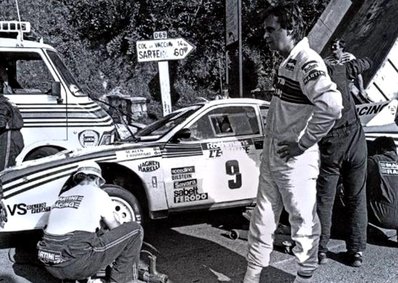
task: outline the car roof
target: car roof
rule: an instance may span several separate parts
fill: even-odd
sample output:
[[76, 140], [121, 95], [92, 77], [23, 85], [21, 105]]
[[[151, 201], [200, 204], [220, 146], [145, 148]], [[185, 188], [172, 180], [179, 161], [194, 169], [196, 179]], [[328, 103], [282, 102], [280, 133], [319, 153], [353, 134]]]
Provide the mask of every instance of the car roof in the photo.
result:
[[218, 99], [204, 102], [200, 102], [196, 104], [215, 105], [236, 104], [248, 104], [269, 105], [269, 101], [262, 100], [258, 99], [250, 98], [230, 98], [226, 99]]

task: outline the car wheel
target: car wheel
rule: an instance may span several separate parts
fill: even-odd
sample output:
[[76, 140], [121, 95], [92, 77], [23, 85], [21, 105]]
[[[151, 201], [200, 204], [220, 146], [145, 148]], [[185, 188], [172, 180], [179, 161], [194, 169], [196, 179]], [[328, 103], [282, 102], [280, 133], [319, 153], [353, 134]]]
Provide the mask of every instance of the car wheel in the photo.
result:
[[56, 154], [57, 153], [61, 150], [58, 149], [53, 147], [41, 147], [28, 154], [25, 158], [24, 161], [33, 160], [45, 157]]
[[136, 197], [131, 193], [123, 188], [117, 185], [105, 184], [104, 189], [110, 196], [114, 204], [114, 209], [120, 222], [123, 223], [127, 222], [134, 221], [140, 224], [143, 222], [143, 214], [141, 206], [138, 201]]

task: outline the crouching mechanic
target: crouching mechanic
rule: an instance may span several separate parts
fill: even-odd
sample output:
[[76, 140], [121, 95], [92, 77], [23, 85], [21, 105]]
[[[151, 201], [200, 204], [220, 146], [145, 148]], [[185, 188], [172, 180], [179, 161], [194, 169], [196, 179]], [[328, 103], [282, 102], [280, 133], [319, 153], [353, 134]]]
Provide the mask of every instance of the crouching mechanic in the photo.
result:
[[[66, 191], [61, 193], [51, 210], [43, 238], [37, 245], [39, 260], [44, 263], [46, 269], [54, 276], [60, 279], [84, 280], [93, 275], [105, 267], [112, 264], [108, 280], [112, 282], [124, 283], [138, 282], [138, 262], [143, 239], [143, 229], [138, 223], [132, 222], [120, 224], [115, 215], [111, 199], [107, 193], [100, 188], [105, 182], [102, 176], [100, 167], [93, 161], [81, 163], [72, 179], [76, 185]], [[99, 228], [102, 220], [109, 230], [104, 231]]]

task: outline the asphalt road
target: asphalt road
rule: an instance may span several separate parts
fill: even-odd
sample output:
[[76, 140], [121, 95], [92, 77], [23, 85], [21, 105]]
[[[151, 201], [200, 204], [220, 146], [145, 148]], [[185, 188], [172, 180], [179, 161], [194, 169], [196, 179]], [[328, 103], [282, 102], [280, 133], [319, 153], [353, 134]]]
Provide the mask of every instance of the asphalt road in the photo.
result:
[[[247, 243], [244, 239], [233, 240], [229, 238], [229, 230], [235, 228], [244, 228], [248, 223], [241, 215], [241, 211], [235, 209], [213, 212], [200, 212], [175, 215], [166, 220], [152, 222], [150, 226], [145, 231], [145, 248], [155, 253], [158, 272], [166, 273], [173, 283], [199, 282], [203, 283], [222, 282], [241, 282], [245, 271], [246, 262], [244, 257]], [[327, 265], [320, 266], [314, 278], [314, 283], [339, 282], [348, 283], [357, 282], [398, 283], [398, 262], [397, 258], [398, 246], [396, 242], [396, 232], [372, 228], [369, 232], [367, 249], [364, 256], [364, 265], [360, 268], [354, 268], [345, 264], [342, 254], [345, 250], [343, 240], [333, 239], [330, 244], [331, 250], [331, 259]], [[34, 259], [34, 236], [29, 236], [19, 240], [20, 247], [9, 250], [3, 241], [0, 253], [0, 283], [23, 283], [27, 282], [42, 283], [61, 282], [50, 276]], [[261, 282], [284, 283], [293, 282], [295, 271], [295, 261], [293, 256], [285, 253], [282, 248], [276, 247], [271, 259], [271, 266], [263, 270]], [[279, 235], [276, 240], [279, 242], [287, 236]], [[9, 259], [9, 252], [12, 256], [12, 260]]]

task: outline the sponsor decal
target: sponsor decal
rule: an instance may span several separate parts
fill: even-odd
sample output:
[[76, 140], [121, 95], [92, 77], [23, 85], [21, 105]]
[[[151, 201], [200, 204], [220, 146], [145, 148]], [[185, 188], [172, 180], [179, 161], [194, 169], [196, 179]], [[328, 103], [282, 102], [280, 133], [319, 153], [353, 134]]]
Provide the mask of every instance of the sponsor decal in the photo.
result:
[[304, 72], [304, 73], [308, 73], [309, 72], [315, 68], [318, 67], [318, 62], [314, 60], [312, 60], [304, 64], [301, 68]]
[[309, 81], [314, 80], [321, 76], [326, 76], [325, 72], [321, 70], [319, 70], [313, 69], [315, 70], [310, 71], [308, 75], [304, 78], [304, 84], [307, 84]]
[[381, 175], [387, 175], [398, 176], [398, 162], [397, 162], [379, 161], [380, 171]]
[[372, 105], [368, 105], [363, 107], [359, 107], [357, 108], [357, 112], [359, 116], [369, 115], [376, 114], [382, 111], [384, 107], [388, 105], [388, 102], [384, 104]]
[[131, 159], [142, 158], [146, 157], [157, 156], [161, 154], [160, 150], [157, 148], [151, 149], [153, 148], [144, 148], [142, 149], [132, 149], [124, 151], [119, 151], [116, 153], [118, 159]]
[[53, 207], [53, 209], [58, 208], [60, 209], [65, 208], [71, 208], [78, 209], [78, 208], [80, 205], [83, 198], [83, 196], [78, 195], [75, 195], [71, 196], [59, 197], [59, 198], [55, 203]]
[[173, 175], [182, 174], [191, 173], [195, 173], [195, 167], [193, 166], [189, 166], [185, 167], [173, 168], [171, 170], [171, 174]]
[[79, 133], [78, 137], [79, 141], [83, 148], [84, 147], [93, 146], [97, 145], [99, 140], [99, 136], [98, 132], [91, 130], [86, 130], [84, 131]]
[[26, 215], [29, 210], [31, 214], [41, 213], [46, 212], [51, 210], [51, 206], [47, 206], [46, 202], [42, 202], [44, 203], [30, 204], [29, 205], [25, 203], [14, 204], [13, 206], [7, 205], [8, 210], [11, 216], [14, 216], [15, 214], [22, 215]]
[[46, 263], [58, 264], [63, 262], [65, 261], [62, 256], [61, 252], [51, 251], [39, 250], [38, 253], [38, 257], [41, 262]]
[[155, 171], [160, 168], [160, 163], [157, 161], [149, 161], [151, 160], [143, 162], [139, 165], [138, 166], [138, 170], [142, 172], [151, 172]]
[[287, 70], [292, 71], [293, 71], [297, 61], [294, 59], [289, 59], [285, 67]]
[[249, 152], [250, 144], [253, 143], [248, 141], [250, 140], [243, 140], [239, 141], [221, 142], [207, 143], [203, 144], [204, 151], [205, 150], [209, 150], [209, 158], [214, 158], [222, 156], [224, 151], [244, 151], [247, 153]]
[[174, 182], [174, 189], [179, 189], [189, 187], [197, 186], [197, 179], [189, 179], [191, 180], [187, 180]]
[[174, 191], [174, 203], [179, 203], [188, 202], [199, 201], [208, 199], [208, 194], [206, 193], [202, 193], [198, 192], [198, 188], [195, 186], [193, 187], [188, 189], [186, 188], [179, 190]]

